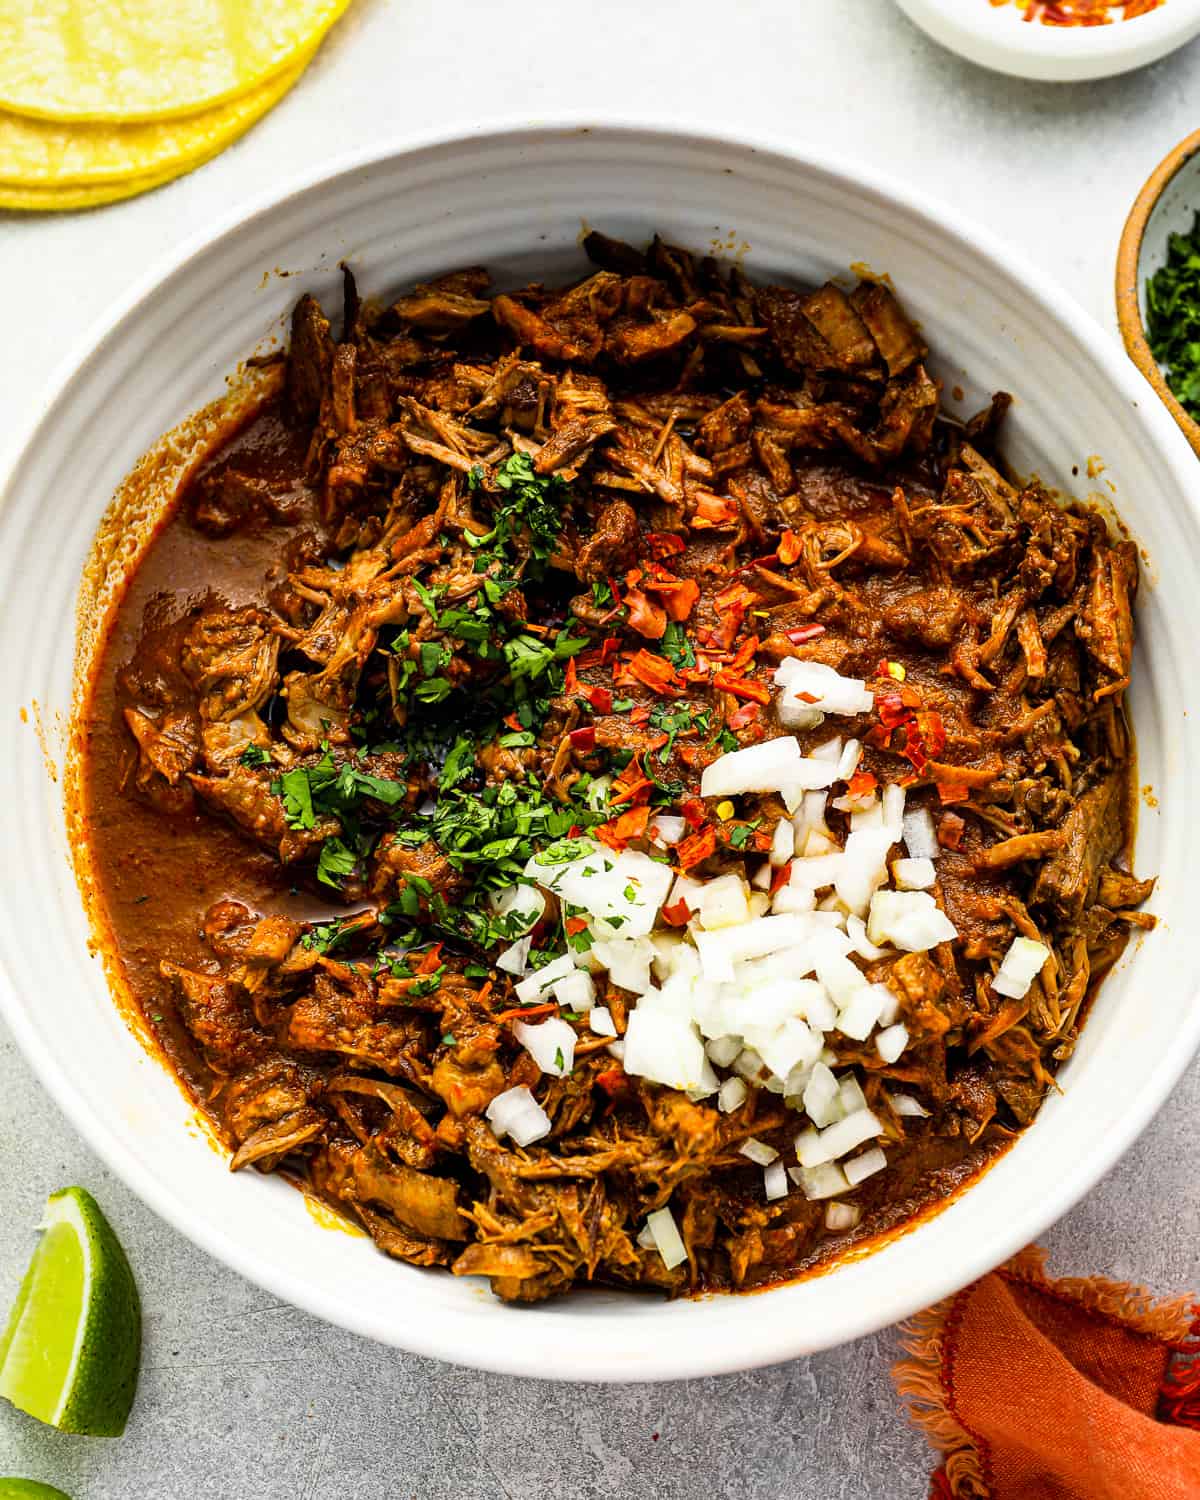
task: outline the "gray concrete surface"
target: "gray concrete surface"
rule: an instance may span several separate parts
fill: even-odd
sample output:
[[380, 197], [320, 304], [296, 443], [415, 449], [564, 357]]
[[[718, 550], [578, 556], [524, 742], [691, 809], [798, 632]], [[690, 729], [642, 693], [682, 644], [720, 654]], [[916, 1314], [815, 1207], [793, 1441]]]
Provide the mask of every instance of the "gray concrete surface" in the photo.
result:
[[[13, 440], [37, 410], [39, 388], [68, 345], [171, 243], [306, 165], [362, 144], [443, 123], [580, 110], [768, 131], [869, 162], [948, 200], [1025, 248], [1109, 325], [1115, 239], [1134, 192], [1166, 149], [1199, 124], [1200, 45], [1131, 78], [1070, 87], [1028, 85], [986, 75], [933, 48], [884, 0], [747, 0], [736, 8], [709, 0], [509, 0], [357, 0], [303, 82], [265, 122], [217, 161], [162, 192], [94, 213], [35, 219], [0, 216], [0, 275], [9, 291], [0, 361], [1, 441]], [[923, 1500], [930, 1461], [922, 1440], [905, 1425], [887, 1379], [896, 1344], [891, 1333], [774, 1369], [684, 1384], [637, 1387], [550, 1386], [464, 1371], [373, 1346], [278, 1304], [196, 1250], [155, 1218], [90, 1154], [31, 1076], [5, 1032], [0, 1031], [0, 1303], [17, 1283], [46, 1194], [76, 1180], [96, 1192], [129, 1250], [144, 1293], [146, 1345], [140, 1392], [128, 1434], [118, 1442], [61, 1437], [0, 1406], [0, 1470], [54, 1481], [78, 1500], [550, 1500], [696, 1500]], [[1165, 1293], [1200, 1285], [1200, 1185], [1197, 1178], [1200, 1071], [1192, 1070], [1148, 1133], [1112, 1174], [1046, 1237], [1056, 1269], [1138, 1279]], [[8, 850], [3, 880], [19, 879], [20, 851]]]

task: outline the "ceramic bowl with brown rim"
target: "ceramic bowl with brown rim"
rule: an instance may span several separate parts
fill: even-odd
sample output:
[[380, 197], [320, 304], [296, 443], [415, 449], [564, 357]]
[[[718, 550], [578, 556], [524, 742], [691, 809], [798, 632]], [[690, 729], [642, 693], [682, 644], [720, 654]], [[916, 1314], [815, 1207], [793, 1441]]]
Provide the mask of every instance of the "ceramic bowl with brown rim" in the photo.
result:
[[1166, 263], [1170, 234], [1190, 232], [1200, 205], [1200, 130], [1177, 145], [1152, 173], [1136, 199], [1123, 230], [1118, 254], [1115, 286], [1118, 323], [1128, 353], [1169, 410], [1196, 453], [1200, 457], [1200, 424], [1187, 414], [1169, 388], [1164, 372], [1151, 353], [1145, 326], [1147, 281]]

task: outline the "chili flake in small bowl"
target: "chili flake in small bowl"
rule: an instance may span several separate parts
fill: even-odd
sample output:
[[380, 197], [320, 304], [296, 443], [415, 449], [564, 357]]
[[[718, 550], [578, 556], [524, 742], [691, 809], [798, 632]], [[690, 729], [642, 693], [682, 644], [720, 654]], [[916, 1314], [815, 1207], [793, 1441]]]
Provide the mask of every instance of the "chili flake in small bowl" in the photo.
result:
[[937, 41], [975, 63], [1000, 72], [1042, 81], [1078, 81], [1115, 75], [1155, 62], [1200, 33], [1200, 0], [896, 0], [904, 14]]

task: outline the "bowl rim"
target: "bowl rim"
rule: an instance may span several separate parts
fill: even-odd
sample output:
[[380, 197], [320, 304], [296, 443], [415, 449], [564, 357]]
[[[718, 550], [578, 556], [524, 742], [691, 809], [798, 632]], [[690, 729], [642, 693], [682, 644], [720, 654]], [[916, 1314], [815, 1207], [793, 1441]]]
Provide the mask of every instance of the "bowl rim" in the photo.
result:
[[1155, 208], [1173, 179], [1200, 151], [1200, 129], [1176, 145], [1159, 163], [1141, 188], [1126, 219], [1120, 238], [1115, 270], [1115, 297], [1118, 326], [1129, 356], [1162, 401], [1196, 454], [1200, 458], [1200, 424], [1189, 415], [1172, 392], [1150, 348], [1141, 309], [1139, 270], [1146, 229]]
[[[1011, 1220], [1005, 1233], [983, 1243], [975, 1238], [916, 1291], [897, 1285], [839, 1327], [816, 1336], [781, 1317], [756, 1330], [752, 1347], [734, 1338], [713, 1338], [702, 1354], [666, 1338], [643, 1350], [635, 1370], [610, 1352], [594, 1352], [582, 1367], [569, 1339], [561, 1339], [534, 1371], [520, 1340], [490, 1340], [482, 1350], [470, 1336], [413, 1329], [401, 1341], [264, 1249], [249, 1250], [218, 1225], [190, 1213], [184, 1193], [164, 1187], [118, 1137], [105, 1116], [74, 1090], [69, 1071], [34, 1028], [6, 967], [0, 966], [0, 1008], [33, 1071], [83, 1139], [132, 1191], [185, 1238], [258, 1286], [339, 1327], [423, 1355], [501, 1373], [567, 1380], [647, 1381], [736, 1372], [841, 1345], [904, 1319], [966, 1285], [1022, 1248], [1087, 1193], [1147, 1127], [1200, 1047], [1200, 1005], [1191, 1004], [1186, 1020], [1112, 1126], [1059, 1178], [1054, 1199], [1031, 1203]], [[1076, 299], [1023, 253], [926, 192], [897, 184], [881, 171], [836, 152], [805, 152], [778, 136], [712, 130], [680, 120], [569, 114], [548, 119], [501, 117], [403, 134], [327, 161], [247, 200], [163, 255], [76, 341], [47, 384], [37, 407], [0, 463], [0, 508], [6, 504], [26, 450], [48, 439], [60, 402], [93, 359], [139, 308], [201, 253], [312, 190], [403, 155], [511, 140], [530, 148], [586, 133], [613, 141], [674, 143], [771, 157], [781, 165], [844, 183], [935, 225], [1008, 279], [1016, 278], [1036, 307], [1069, 332], [1098, 374], [1136, 411], [1130, 418], [1146, 429], [1178, 483], [1181, 500], [1200, 525], [1200, 507], [1189, 450], [1159, 403], [1145, 402], [1145, 382]]]
[[[999, 3], [995, 0], [970, 0], [970, 10], [964, 0], [897, 0], [906, 13], [935, 15], [958, 35], [1001, 48], [1007, 53], [1066, 64], [1077, 61], [1103, 62], [1159, 46], [1169, 48], [1172, 38], [1186, 39], [1187, 30], [1200, 20], [1200, 0], [1168, 0], [1157, 10], [1104, 26], [1078, 27], [1026, 24], [1017, 29], [1016, 0]], [[1132, 33], [1125, 31], [1126, 26], [1136, 28]]]

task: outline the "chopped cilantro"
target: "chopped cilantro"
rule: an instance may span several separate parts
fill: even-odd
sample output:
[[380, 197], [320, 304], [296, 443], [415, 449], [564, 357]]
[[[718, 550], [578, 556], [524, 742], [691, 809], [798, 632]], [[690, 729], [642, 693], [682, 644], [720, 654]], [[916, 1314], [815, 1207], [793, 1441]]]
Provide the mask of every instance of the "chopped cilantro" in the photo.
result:
[[251, 768], [258, 768], [270, 764], [272, 760], [271, 754], [265, 748], [253, 743], [249, 743], [243, 749], [239, 757], [240, 763]]

